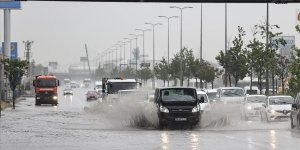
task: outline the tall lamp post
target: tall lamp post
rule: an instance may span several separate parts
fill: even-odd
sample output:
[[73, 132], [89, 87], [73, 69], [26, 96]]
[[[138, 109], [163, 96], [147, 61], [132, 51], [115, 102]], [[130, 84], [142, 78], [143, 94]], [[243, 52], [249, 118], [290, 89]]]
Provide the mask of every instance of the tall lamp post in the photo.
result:
[[131, 59], [132, 46], [132, 41], [133, 39], [128, 38], [124, 38], [129, 41], [126, 41], [130, 43], [129, 57], [129, 61], [130, 59], [129, 64], [130, 69], [131, 67], [131, 61], [132, 57]]
[[141, 31], [142, 32], [143, 40], [143, 63], [145, 63], [145, 44], [144, 40], [145, 34], [143, 34], [147, 31], [151, 31], [151, 29], [143, 29], [145, 30], [141, 29], [136, 29], [137, 31]]
[[[157, 17], [166, 18], [168, 22], [168, 37], [167, 35], [168, 41], [168, 68], [169, 66], [169, 22], [171, 18], [178, 18], [178, 16], [169, 16], [171, 17], [163, 16], [159, 16]], [[169, 74], [168, 76], [168, 88], [169, 86]]]
[[[181, 17], [181, 21], [180, 34], [180, 53], [183, 47], [182, 46], [182, 11], [185, 9], [192, 8], [194, 7], [184, 7], [170, 6], [170, 8], [175, 8], [180, 10], [181, 15], [180, 19]], [[182, 57], [180, 54], [180, 86], [183, 86], [183, 72], [182, 68], [183, 70], [182, 61]]]
[[136, 72], [135, 77], [136, 82], [137, 80], [137, 62], [138, 64], [137, 60], [138, 56], [137, 55], [137, 50], [138, 46], [137, 48], [137, 42], [138, 36], [141, 36], [141, 34], [128, 34], [135, 37], [134, 38], [136, 41], [136, 46], [135, 59], [136, 63], [135, 64], [135, 74]]
[[159, 25], [163, 25], [160, 23], [147, 23], [149, 22], [145, 23], [145, 24], [152, 25], [153, 29], [153, 65], [152, 66], [153, 70], [151, 71], [153, 71], [153, 75], [152, 88], [155, 89], [155, 76], [154, 72], [155, 60], [155, 26]]

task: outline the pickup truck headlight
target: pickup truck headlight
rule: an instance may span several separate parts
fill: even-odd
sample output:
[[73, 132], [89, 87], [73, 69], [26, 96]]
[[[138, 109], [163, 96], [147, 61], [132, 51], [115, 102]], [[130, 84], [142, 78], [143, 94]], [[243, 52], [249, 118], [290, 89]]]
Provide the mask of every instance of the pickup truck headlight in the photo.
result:
[[253, 108], [250, 106], [248, 106], [247, 109], [250, 110]]
[[200, 110], [200, 106], [199, 105], [195, 107], [192, 109], [192, 111], [193, 113], [201, 111]]
[[167, 113], [169, 113], [169, 111], [166, 107], [160, 106], [160, 112]]
[[57, 96], [53, 96], [53, 99], [56, 100], [59, 98]]

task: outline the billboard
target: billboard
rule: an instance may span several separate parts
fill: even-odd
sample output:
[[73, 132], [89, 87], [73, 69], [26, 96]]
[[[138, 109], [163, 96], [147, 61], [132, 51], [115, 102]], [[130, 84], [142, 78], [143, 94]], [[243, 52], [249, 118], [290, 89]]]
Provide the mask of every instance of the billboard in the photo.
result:
[[292, 50], [291, 50], [295, 45], [295, 36], [279, 36], [272, 39], [276, 40], [274, 39], [280, 39], [280, 38], [284, 39], [286, 43], [285, 45], [279, 44], [278, 47], [278, 53], [282, 55], [282, 56], [286, 56], [289, 59], [291, 59]]
[[0, 9], [21, 9], [21, 2], [19, 1], [1, 1], [0, 4]]
[[[11, 59], [17, 59], [18, 57], [18, 46], [17, 48], [18, 44], [17, 42], [11, 42]], [[2, 54], [4, 54], [4, 42], [2, 42]]]

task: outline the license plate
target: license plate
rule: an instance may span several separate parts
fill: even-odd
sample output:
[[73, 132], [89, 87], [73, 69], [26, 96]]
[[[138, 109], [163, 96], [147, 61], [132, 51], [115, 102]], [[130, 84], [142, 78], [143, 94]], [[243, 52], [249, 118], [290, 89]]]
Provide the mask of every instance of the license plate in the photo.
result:
[[186, 121], [188, 119], [186, 118], [175, 118], [175, 121]]

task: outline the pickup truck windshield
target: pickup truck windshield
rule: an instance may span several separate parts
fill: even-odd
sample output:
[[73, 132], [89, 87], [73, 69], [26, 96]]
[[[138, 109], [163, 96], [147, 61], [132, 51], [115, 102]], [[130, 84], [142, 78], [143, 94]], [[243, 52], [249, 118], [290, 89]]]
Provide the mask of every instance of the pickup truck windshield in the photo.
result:
[[108, 94], [114, 94], [118, 92], [120, 90], [135, 89], [137, 88], [137, 83], [135, 82], [110, 82], [110, 84], [109, 82], [107, 86], [108, 90]]
[[44, 88], [51, 87], [55, 87], [56, 85], [56, 80], [54, 79], [38, 79], [37, 82], [37, 87]]
[[195, 90], [191, 89], [165, 89], [161, 90], [162, 101], [195, 101], [197, 96], [195, 92]]

